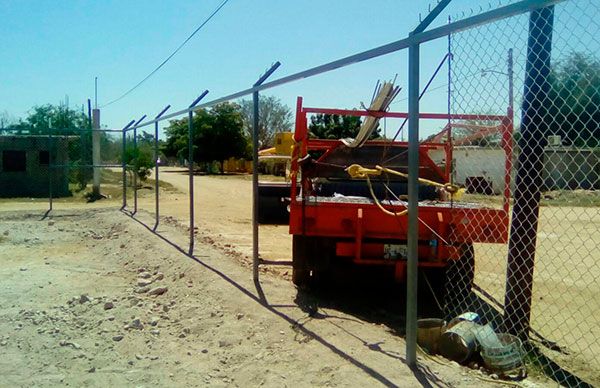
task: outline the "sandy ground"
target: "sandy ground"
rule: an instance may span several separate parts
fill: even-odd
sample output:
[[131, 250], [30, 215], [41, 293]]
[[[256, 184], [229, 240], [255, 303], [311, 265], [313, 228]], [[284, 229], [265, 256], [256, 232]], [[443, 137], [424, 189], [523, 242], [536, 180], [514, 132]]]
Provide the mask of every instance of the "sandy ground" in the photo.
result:
[[152, 218], [145, 212], [138, 213], [139, 222], [113, 208], [55, 210], [49, 218], [41, 220], [42, 210], [0, 211], [0, 254], [2, 261], [0, 276], [0, 386], [375, 386], [479, 386], [486, 383], [477, 378], [478, 373], [452, 364], [444, 365], [422, 358], [419, 370], [413, 371], [404, 364], [404, 340], [384, 325], [367, 321], [345, 312], [322, 306], [298, 293], [289, 282], [268, 273], [262, 273], [262, 292], [258, 292], [250, 278], [249, 267], [240, 264], [238, 255], [217, 249], [208, 235], [199, 232], [195, 258], [185, 255], [176, 246], [186, 246], [185, 228], [166, 218], [154, 236], [142, 223], [152, 224]]

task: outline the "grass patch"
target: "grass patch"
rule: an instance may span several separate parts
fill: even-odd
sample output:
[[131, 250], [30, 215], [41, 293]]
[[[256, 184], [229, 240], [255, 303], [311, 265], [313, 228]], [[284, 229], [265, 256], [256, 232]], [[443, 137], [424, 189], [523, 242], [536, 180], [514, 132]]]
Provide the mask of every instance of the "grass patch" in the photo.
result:
[[[104, 169], [106, 170], [102, 170], [101, 179], [102, 185], [115, 186], [119, 187], [122, 193], [122, 172], [118, 171], [108, 170]], [[153, 191], [155, 186], [155, 180], [149, 178], [142, 182], [138, 182], [138, 190], [148, 189]], [[169, 192], [175, 193], [180, 191], [174, 186], [166, 181], [159, 180], [159, 188]], [[128, 186], [128, 190], [132, 190], [132, 187]]]
[[[240, 173], [231, 173], [227, 174], [218, 174], [204, 175], [212, 178], [226, 180], [230, 179], [233, 180], [252, 181], [252, 174]], [[287, 182], [290, 180], [285, 178], [287, 177], [267, 174], [259, 174], [259, 181], [261, 182], [265, 181], [266, 182]]]
[[503, 205], [503, 197], [499, 195], [490, 195], [478, 194], [464, 193], [460, 201], [460, 202], [464, 202], [475, 203], [493, 207], [497, 207]]
[[[120, 199], [122, 196], [122, 172], [103, 169], [101, 173], [101, 193], [106, 196], [108, 200], [115, 199]], [[81, 191], [77, 183], [69, 183], [70, 196], [62, 197], [53, 197], [54, 201], [62, 203], [87, 202], [92, 189], [91, 182]], [[13, 198], [0, 198], [0, 203], [7, 203], [22, 202], [37, 203], [48, 202], [48, 197], [17, 197]], [[155, 183], [155, 179], [149, 179], [140, 183], [138, 190], [138, 196], [142, 197], [154, 192]], [[176, 187], [165, 181], [159, 180], [159, 188], [163, 191], [170, 193], [176, 193], [180, 192]], [[133, 187], [127, 186], [127, 198], [133, 198]]]
[[[549, 207], [600, 207], [600, 191], [596, 190], [556, 190], [552, 191], [542, 192], [541, 197], [540, 206]], [[494, 207], [501, 206], [503, 202], [503, 197], [499, 195], [494, 195], [472, 194], [465, 193], [460, 201], [465, 202], [469, 202], [481, 204]], [[513, 202], [513, 198], [511, 198], [511, 205]]]
[[590, 190], [556, 190], [542, 193], [541, 206], [558, 207], [563, 206], [568, 207], [574, 206], [577, 207], [596, 207], [600, 206], [600, 191]]

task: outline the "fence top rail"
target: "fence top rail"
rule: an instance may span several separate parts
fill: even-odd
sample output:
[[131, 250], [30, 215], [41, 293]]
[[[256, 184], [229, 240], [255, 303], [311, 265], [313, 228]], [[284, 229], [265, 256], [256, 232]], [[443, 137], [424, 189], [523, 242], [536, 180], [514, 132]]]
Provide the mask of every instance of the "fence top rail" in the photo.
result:
[[[387, 112], [363, 110], [355, 110], [308, 107], [302, 107], [302, 113], [313, 113], [332, 114], [350, 116], [371, 116], [380, 118], [384, 117], [397, 118], [408, 118], [408, 112]], [[497, 121], [503, 121], [509, 117], [505, 115], [473, 114], [459, 114], [437, 113], [420, 112], [418, 116], [422, 119], [429, 119], [474, 120]]]
[[[105, 132], [122, 133], [122, 129], [117, 129], [107, 128], [103, 129], [99, 128], [100, 129], [86, 128], [49, 128], [47, 133], [37, 134], [23, 133], [19, 136], [38, 136], [47, 137], [49, 133], [55, 136], [61, 136], [56, 132], [64, 131], [68, 131], [91, 132]], [[12, 132], [23, 131], [18, 129], [0, 129], [0, 136], [4, 136], [5, 132], [11, 134]]]
[[137, 124], [128, 129], [135, 129], [150, 125], [163, 120], [168, 120], [203, 108], [210, 107], [223, 102], [229, 101], [271, 88], [324, 73], [356, 63], [395, 52], [416, 45], [458, 32], [473, 28], [481, 25], [521, 14], [560, 3], [566, 0], [524, 0], [511, 4], [438, 27], [434, 29], [409, 35], [408, 37], [321, 65], [302, 71], [259, 85], [254, 86], [195, 106], [186, 108], [173, 113]]

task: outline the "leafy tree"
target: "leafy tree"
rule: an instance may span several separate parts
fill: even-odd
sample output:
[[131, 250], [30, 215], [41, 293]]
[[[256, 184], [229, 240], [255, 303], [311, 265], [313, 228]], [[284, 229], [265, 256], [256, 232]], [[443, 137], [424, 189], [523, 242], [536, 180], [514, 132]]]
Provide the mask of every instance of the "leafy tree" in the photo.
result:
[[545, 119], [549, 134], [560, 135], [569, 145], [596, 147], [600, 145], [600, 60], [589, 55], [575, 52], [563, 61], [558, 63], [551, 69], [550, 80], [551, 87], [550, 96], [552, 103]]
[[212, 120], [211, 126], [203, 125], [200, 128], [198, 142], [195, 144], [200, 155], [199, 160], [208, 162], [216, 160], [221, 161], [232, 156], [237, 157], [247, 156], [246, 151], [247, 139], [244, 135], [243, 130], [243, 121], [241, 113], [237, 104], [225, 103], [216, 106], [211, 110]]
[[116, 164], [120, 162], [122, 153], [122, 139], [121, 134], [109, 134], [101, 133], [100, 143], [100, 147], [101, 159], [104, 163], [112, 163]]
[[134, 173], [141, 182], [145, 181], [151, 173], [153, 166], [154, 168], [153, 154], [153, 150], [148, 143], [138, 141], [138, 148], [134, 147], [132, 143], [126, 148], [124, 156], [124, 162], [128, 165], [127, 170], [130, 175], [130, 182], [132, 177]]
[[0, 112], [0, 134], [2, 134], [7, 127], [10, 127], [17, 123], [16, 122], [14, 118], [7, 111], [4, 111]]
[[[201, 109], [195, 113], [192, 121], [193, 131], [193, 150], [194, 162], [203, 163], [210, 163], [214, 161], [222, 161], [230, 157], [247, 157], [247, 146], [248, 140], [243, 131], [243, 121], [239, 106], [232, 103], [221, 103], [210, 109]], [[163, 150], [166, 156], [175, 157], [181, 160], [187, 159], [188, 151], [188, 119], [184, 118], [180, 120], [172, 120], [166, 130], [167, 138]]]
[[83, 129], [90, 129], [90, 122], [85, 114], [61, 105], [46, 104], [41, 106], [35, 106], [28, 112], [28, 116], [24, 120], [20, 118], [17, 122], [13, 120], [4, 128], [23, 133], [34, 135], [47, 135], [51, 128], [54, 135], [79, 135]]
[[[317, 114], [310, 117], [309, 133], [312, 138], [331, 139], [354, 138], [358, 135], [362, 122], [361, 117], [355, 116], [347, 116], [324, 114]], [[380, 130], [378, 127], [373, 133], [370, 138], [373, 139], [380, 137]]]
[[69, 108], [63, 105], [59, 105], [45, 104], [47, 105], [37, 106], [32, 109], [24, 121], [29, 128], [29, 134], [47, 134], [50, 128], [52, 128], [52, 133], [59, 135], [73, 135], [80, 134], [82, 129], [90, 128], [89, 120], [85, 114]]
[[[274, 138], [274, 134], [277, 132], [291, 131], [292, 127], [292, 112], [290, 108], [281, 102], [281, 100], [274, 96], [261, 96], [259, 100], [259, 148], [265, 148], [273, 146]], [[239, 103], [242, 117], [244, 130], [247, 136], [251, 138], [253, 130], [253, 100], [241, 100]]]

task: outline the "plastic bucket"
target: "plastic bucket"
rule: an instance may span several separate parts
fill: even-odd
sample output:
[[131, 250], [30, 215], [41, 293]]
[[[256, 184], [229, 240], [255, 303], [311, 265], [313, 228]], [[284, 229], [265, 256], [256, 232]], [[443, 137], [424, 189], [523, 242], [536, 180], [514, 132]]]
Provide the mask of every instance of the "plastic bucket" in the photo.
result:
[[508, 334], [501, 333], [497, 335], [501, 345], [497, 347], [490, 347], [484, 346], [481, 351], [481, 355], [487, 367], [491, 369], [506, 372], [521, 367], [523, 362], [523, 355], [522, 342], [518, 337]]
[[438, 349], [438, 343], [441, 335], [445, 330], [446, 323], [444, 320], [435, 318], [430, 318], [428, 319], [421, 319], [417, 321], [417, 343], [431, 354], [437, 353]]

